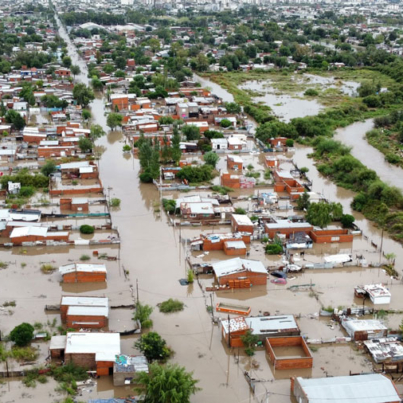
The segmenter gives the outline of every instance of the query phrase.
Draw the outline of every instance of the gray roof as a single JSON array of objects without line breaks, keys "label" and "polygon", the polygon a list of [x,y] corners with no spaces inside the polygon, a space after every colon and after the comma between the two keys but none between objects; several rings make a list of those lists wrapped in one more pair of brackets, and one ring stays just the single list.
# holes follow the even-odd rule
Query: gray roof
[{"label": "gray roof", "polygon": [[248,326],[252,329],[252,333],[258,335],[277,335],[280,331],[294,330],[292,329],[298,330],[299,328],[297,324],[293,315],[283,315],[281,316],[274,316],[252,317],[246,317],[245,320]]},{"label": "gray roof", "polygon": [[367,374],[369,375],[346,376],[311,379],[297,378],[298,383],[299,383],[308,397],[308,401],[313,403],[327,403],[331,400],[346,403],[383,403],[400,401],[400,398],[392,382],[381,374]]},{"label": "gray roof", "polygon": [[265,267],[262,262],[255,260],[251,260],[236,258],[226,260],[213,263],[212,266],[217,278],[228,275],[236,273],[243,273],[248,271],[256,273],[263,273],[267,274]]}]

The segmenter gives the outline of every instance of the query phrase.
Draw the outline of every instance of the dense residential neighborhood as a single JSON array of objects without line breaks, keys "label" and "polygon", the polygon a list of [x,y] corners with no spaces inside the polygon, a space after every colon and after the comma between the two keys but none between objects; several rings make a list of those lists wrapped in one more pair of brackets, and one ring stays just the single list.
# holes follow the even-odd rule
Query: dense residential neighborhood
[{"label": "dense residential neighborhood", "polygon": [[0,36],[0,402],[124,403],[253,402],[400,402],[403,394],[402,296],[403,188],[403,34],[402,3],[394,1],[365,2],[233,1],[82,1],[2,1]]}]

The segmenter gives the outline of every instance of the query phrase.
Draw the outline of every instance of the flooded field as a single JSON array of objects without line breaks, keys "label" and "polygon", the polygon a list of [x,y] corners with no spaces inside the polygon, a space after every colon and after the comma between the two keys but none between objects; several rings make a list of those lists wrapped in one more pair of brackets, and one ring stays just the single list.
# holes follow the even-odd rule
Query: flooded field
[{"label": "flooded field", "polygon": [[[334,77],[325,77],[309,74],[295,75],[289,77],[287,82],[282,83],[281,78],[275,79],[253,80],[245,82],[240,85],[240,89],[251,91],[254,102],[268,105],[279,119],[288,122],[294,118],[309,116],[314,116],[321,112],[327,104],[326,99],[331,95],[339,97],[346,96],[356,96],[357,90],[360,84],[358,82],[339,80]],[[312,89],[324,94],[324,98],[310,99],[305,97],[304,92],[308,89]],[[282,87],[286,85],[286,90]]]},{"label": "flooded field", "polygon": [[[112,197],[121,198],[121,207],[111,212],[114,229],[119,232],[121,244],[115,246],[37,247],[17,248],[1,251],[2,259],[9,267],[0,270],[0,283],[8,285],[2,289],[1,302],[16,300],[16,307],[3,308],[0,312],[2,331],[7,334],[16,325],[30,317],[34,321],[59,325],[60,315],[45,312],[45,305],[59,304],[62,293],[109,297],[111,305],[132,304],[136,297],[136,284],[138,280],[139,300],[154,307],[152,318],[155,329],[175,352],[172,360],[193,372],[202,390],[192,398],[192,402],[238,402],[261,401],[267,395],[274,402],[291,402],[289,376],[322,376],[346,375],[350,372],[368,372],[373,368],[367,356],[348,345],[322,345],[313,353],[314,365],[312,370],[274,371],[263,349],[259,348],[254,357],[247,357],[242,350],[228,348],[222,340],[220,327],[213,323],[206,307],[222,302],[240,302],[252,306],[252,316],[264,312],[298,315],[298,323],[304,337],[315,339],[328,339],[345,334],[341,328],[317,317],[321,307],[360,306],[361,302],[354,298],[354,285],[379,281],[387,284],[392,293],[392,307],[399,307],[403,301],[400,281],[390,279],[383,270],[366,268],[344,268],[329,270],[314,270],[295,275],[288,285],[269,284],[243,290],[206,293],[198,283],[182,286],[178,281],[187,276],[186,257],[195,255],[180,240],[197,236],[202,232],[229,232],[230,228],[192,227],[181,228],[168,226],[168,216],[153,209],[162,197],[154,186],[139,183],[139,162],[130,154],[122,155],[122,132],[110,132],[106,125],[103,99],[100,95],[91,105],[94,122],[101,125],[109,134],[97,141],[97,145],[103,149],[99,166],[102,183]],[[60,284],[61,278],[57,271],[50,274],[41,273],[40,267],[44,262],[57,266],[79,260],[83,254],[89,255],[92,262],[104,262],[108,270],[107,284],[93,285]],[[380,253],[371,246],[370,241],[380,244],[381,232],[362,216],[354,212],[356,222],[365,235],[354,238],[353,244],[325,245],[317,247],[303,257],[308,261],[315,261],[326,254],[334,254],[340,251],[366,254],[368,261],[379,261]],[[337,187],[320,175],[308,155],[312,150],[299,145],[291,157],[300,166],[309,167],[308,177],[313,181],[313,189],[333,201],[340,201],[347,213],[351,212],[350,203],[355,193]],[[60,400],[62,396],[55,391],[57,385],[52,380],[33,389],[27,388],[16,378],[0,385],[0,400],[6,402],[38,402]],[[132,393],[131,386],[114,387],[110,377],[103,377],[84,389],[78,401],[96,397],[122,397]],[[131,312],[126,310],[112,311],[109,329],[129,329]],[[185,303],[184,311],[167,315],[159,312],[157,304],[169,298],[177,298]],[[250,248],[250,258],[261,260],[265,266],[277,264],[281,258],[264,255],[262,243],[254,242]],[[399,273],[403,262],[402,246],[384,234],[383,239],[383,251],[396,253]],[[59,32],[68,44],[69,54],[82,71],[79,80],[88,83],[86,66],[76,53],[62,27]],[[122,353],[135,355],[134,342],[138,336],[122,338]],[[262,162],[259,155],[249,155],[244,159],[263,174]],[[294,285],[312,284],[318,299],[308,291],[297,291],[286,289]],[[258,380],[254,397],[244,375],[245,370]],[[228,258],[221,252],[213,252],[199,259],[206,262]],[[98,260],[93,255],[94,250],[117,257],[117,261]],[[199,277],[201,286],[211,285],[213,278],[205,275]],[[258,190],[234,191],[231,196],[250,195]],[[249,207],[251,200],[245,200],[235,205]],[[225,319],[227,315],[215,312],[213,317]],[[203,85],[210,87],[216,93],[213,84],[204,80]],[[217,95],[222,97],[224,89],[217,89]],[[218,169],[225,169],[221,160]],[[231,101],[227,94],[223,100]]]}]

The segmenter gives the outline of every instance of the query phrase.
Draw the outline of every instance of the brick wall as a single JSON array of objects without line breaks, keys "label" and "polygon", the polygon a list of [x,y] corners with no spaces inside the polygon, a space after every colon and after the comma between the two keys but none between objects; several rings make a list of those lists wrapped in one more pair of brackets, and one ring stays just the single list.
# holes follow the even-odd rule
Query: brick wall
[{"label": "brick wall", "polygon": [[246,272],[240,272],[231,274],[226,276],[220,277],[219,282],[220,285],[224,285],[226,284],[231,280],[238,280],[240,276],[241,277],[245,277],[251,281],[249,282],[253,285],[266,285],[267,283],[267,274],[263,273],[258,273],[250,272],[244,271]]},{"label": "brick wall", "polygon": [[[108,318],[101,316],[93,316],[75,315],[71,315],[67,314],[66,319],[66,326],[69,328],[79,329],[80,328],[95,328],[100,329],[108,326]],[[86,322],[85,325],[81,323]]]},{"label": "brick wall", "polygon": [[78,272],[74,272],[65,274],[63,277],[63,282],[66,283],[79,283],[100,282],[105,282],[106,280],[106,273],[102,272]]},{"label": "brick wall", "polygon": [[310,231],[309,235],[315,243],[325,243],[346,242],[353,242],[353,235],[348,233],[350,232],[346,229],[335,229],[331,230],[326,230]]},{"label": "brick wall", "polygon": [[88,369],[96,369],[96,367],[95,354],[66,354],[65,357],[65,362],[68,363],[72,362],[73,363],[78,366]]}]

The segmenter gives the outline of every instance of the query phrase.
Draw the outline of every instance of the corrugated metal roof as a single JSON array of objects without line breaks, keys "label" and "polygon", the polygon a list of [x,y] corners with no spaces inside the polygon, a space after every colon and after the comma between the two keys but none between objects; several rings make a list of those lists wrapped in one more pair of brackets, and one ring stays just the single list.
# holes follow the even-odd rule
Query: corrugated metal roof
[{"label": "corrugated metal roof", "polygon": [[316,379],[306,379],[298,377],[297,380],[308,397],[308,401],[314,403],[327,403],[331,401],[347,403],[376,403],[395,402],[401,400],[392,383],[389,379],[380,374],[369,374],[367,375],[347,376],[322,378]]}]

